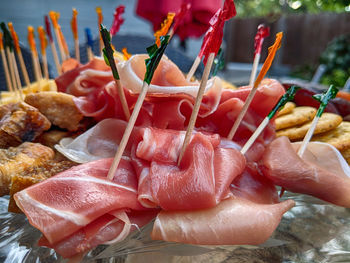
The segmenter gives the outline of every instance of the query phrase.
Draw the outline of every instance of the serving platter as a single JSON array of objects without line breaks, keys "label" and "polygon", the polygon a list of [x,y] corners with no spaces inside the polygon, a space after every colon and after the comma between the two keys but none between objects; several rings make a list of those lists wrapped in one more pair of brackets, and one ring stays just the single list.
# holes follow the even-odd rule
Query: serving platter
[{"label": "serving platter", "polygon": [[[274,234],[267,242],[259,246],[198,246],[150,240],[153,221],[138,231],[134,232],[121,242],[108,246],[101,245],[86,255],[82,262],[218,262],[254,262],[258,263],[277,262],[350,262],[350,210],[332,205],[308,196],[286,192],[283,199],[291,198],[296,201],[296,206],[286,213]],[[54,252],[54,250],[35,245],[42,234],[30,225],[23,214],[7,213],[8,197],[0,197],[0,261],[8,263],[29,262],[43,263],[48,262],[67,262]]]}]

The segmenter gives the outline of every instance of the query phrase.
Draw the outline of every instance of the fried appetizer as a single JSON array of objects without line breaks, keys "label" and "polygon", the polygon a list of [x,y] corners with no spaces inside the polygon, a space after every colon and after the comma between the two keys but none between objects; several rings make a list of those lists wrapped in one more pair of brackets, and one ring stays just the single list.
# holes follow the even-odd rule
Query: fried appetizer
[{"label": "fried appetizer", "polygon": [[61,128],[66,129],[70,131],[74,131],[78,130],[79,126],[79,122],[83,119],[83,115],[79,111],[75,105],[73,100],[74,96],[65,93],[59,92],[42,92],[30,94],[25,97],[25,102],[33,106],[39,110],[43,114],[55,125]]},{"label": "fried appetizer", "polygon": [[17,206],[13,198],[14,194],[32,185],[40,182],[48,178],[68,169],[77,164],[68,160],[64,161],[48,160],[37,166],[32,166],[28,167],[20,172],[13,175],[11,179],[10,200],[8,210],[10,212],[21,213],[21,210]]},{"label": "fried appetizer", "polygon": [[50,128],[51,124],[49,120],[35,108],[23,102],[19,102],[17,103],[12,103],[0,106],[0,148],[7,148],[11,146],[17,146],[23,142],[28,141],[32,141],[44,131],[48,130]]},{"label": "fried appetizer", "polygon": [[7,149],[0,149],[0,196],[4,195],[9,194],[12,177],[22,172],[30,167],[38,166],[49,160],[54,158],[54,151],[50,148],[37,143],[26,142],[17,147],[11,147]]}]

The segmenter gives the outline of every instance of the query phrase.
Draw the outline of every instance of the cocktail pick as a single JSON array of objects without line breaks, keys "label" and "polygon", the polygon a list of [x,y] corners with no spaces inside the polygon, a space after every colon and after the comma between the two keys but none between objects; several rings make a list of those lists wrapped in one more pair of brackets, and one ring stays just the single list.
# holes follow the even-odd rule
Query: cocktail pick
[{"label": "cocktail pick", "polygon": [[92,34],[90,28],[85,28],[86,42],[87,53],[88,59],[90,62],[93,59],[94,55],[92,51],[93,47],[93,39]]},{"label": "cocktail pick", "polygon": [[269,48],[269,52],[267,57],[257,78],[255,81],[253,86],[245,102],[241,111],[236,119],[234,124],[231,129],[227,138],[230,140],[232,140],[243,118],[249,107],[249,106],[253,99],[259,85],[269,69],[270,68],[274,58],[277,51],[280,48],[283,35],[282,31],[276,35],[276,39],[274,44]]},{"label": "cocktail pick", "polygon": [[33,66],[36,80],[38,83],[39,86],[40,84],[41,76],[40,69],[38,63],[38,53],[36,47],[35,39],[34,34],[34,29],[32,26],[28,26],[28,42],[31,52]]},{"label": "cocktail pick", "polygon": [[246,143],[241,150],[241,153],[244,154],[248,151],[251,146],[255,141],[257,137],[258,137],[268,124],[271,119],[276,115],[277,111],[283,108],[287,102],[293,100],[295,95],[297,91],[301,87],[293,86],[288,89],[286,93],[282,96],[274,107],[261,123]]},{"label": "cocktail pick", "polygon": [[74,8],[72,8],[72,12],[71,27],[73,35],[74,41],[75,52],[75,56],[76,60],[80,62],[80,58],[79,41],[78,33],[77,18],[78,13],[77,10]]},{"label": "cocktail pick", "polygon": [[3,66],[5,74],[6,81],[8,89],[8,91],[13,92],[14,90],[12,85],[12,81],[10,77],[8,64],[7,61],[4,49],[3,40],[3,35],[0,31],[0,52],[3,64]]},{"label": "cocktail pick", "polygon": [[120,82],[120,78],[118,72],[114,58],[114,51],[112,47],[111,46],[111,39],[110,34],[106,28],[105,26],[101,25],[100,34],[104,43],[103,54],[106,64],[111,67],[111,68],[113,75],[117,88],[122,107],[126,120],[128,121],[130,117],[130,113],[129,109],[123,89]]},{"label": "cocktail pick", "polygon": [[3,32],[3,42],[6,54],[8,61],[8,65],[10,74],[10,78],[13,89],[13,91],[17,91],[17,87],[14,70],[12,57],[10,52],[13,46],[12,38],[11,37],[10,33],[6,27],[5,23],[3,22],[1,22],[0,26]]},{"label": "cocktail pick", "polygon": [[258,65],[260,60],[262,45],[265,38],[269,36],[270,32],[270,28],[265,26],[264,24],[260,24],[258,27],[258,29],[257,33],[255,37],[254,48],[255,49],[254,56],[254,60],[251,74],[249,84],[251,86],[253,86],[256,76]]},{"label": "cocktail pick", "polygon": [[231,0],[226,0],[223,9],[219,9],[210,21],[211,26],[206,33],[203,42],[201,50],[199,57],[204,57],[203,61],[205,65],[204,71],[202,77],[196,99],[189,122],[184,140],[177,164],[180,164],[183,156],[191,137],[195,124],[204,93],[214,59],[220,48],[222,41],[223,33],[223,29],[225,21],[236,15],[236,12],[234,2]]},{"label": "cocktail pick", "polygon": [[339,90],[333,85],[330,85],[330,86],[326,93],[313,95],[313,98],[319,101],[320,105],[313,120],[309,129],[303,140],[303,141],[298,151],[298,156],[302,157],[309,142],[314,132],[318,122],[328,104],[329,100],[335,98]]},{"label": "cocktail pick", "polygon": [[158,48],[156,44],[153,45],[147,48],[147,53],[149,54],[149,58],[145,60],[146,67],[146,71],[142,88],[135,105],[129,121],[123,135],[122,139],[120,143],[116,154],[107,176],[109,180],[112,180],[118,167],[119,163],[128,141],[131,133],[134,126],[142,105],[146,95],[154,73],[161,59],[168,44],[169,36],[164,36],[166,37],[161,37],[161,46]]},{"label": "cocktail pick", "polygon": [[156,39],[155,41],[158,47],[160,46],[160,37],[163,36],[167,35],[168,31],[171,26],[172,25],[175,14],[176,13],[169,12],[166,18],[161,25],[161,28],[154,33],[154,35]]},{"label": "cocktail pick", "polygon": [[[102,8],[99,6],[95,8],[98,18],[98,27],[100,30],[100,26],[103,22],[103,19]],[[103,42],[101,35],[100,38],[100,54],[102,54]]]},{"label": "cocktail pick", "polygon": [[125,10],[125,6],[123,5],[121,5],[116,8],[113,17],[114,15],[114,17],[110,30],[111,37],[112,36],[116,35],[116,33],[120,30],[120,26],[124,23],[124,19],[122,18],[122,14],[123,14]]},{"label": "cocktail pick", "polygon": [[47,45],[48,40],[47,42],[45,31],[43,27],[41,26],[38,27],[38,32],[40,43],[42,59],[44,71],[44,75],[45,79],[49,79],[48,67],[46,51]]},{"label": "cocktail pick", "polygon": [[53,38],[50,25],[49,19],[47,15],[46,14],[44,18],[45,22],[45,30],[49,39],[49,41],[53,56],[57,72],[58,75],[62,74],[61,73],[61,67],[57,52],[57,51]]},{"label": "cocktail pick", "polygon": [[20,63],[20,65],[24,79],[25,83],[27,87],[30,87],[30,81],[28,73],[26,68],[20,46],[18,36],[15,30],[14,29],[13,25],[10,21],[8,24],[8,27],[11,34],[13,41],[15,50]]},{"label": "cocktail pick", "polygon": [[49,14],[54,30],[60,53],[62,62],[66,60],[66,54],[63,45],[60,35],[60,31],[58,21],[59,17],[59,13],[54,11],[50,11]]},{"label": "cocktail pick", "polygon": [[186,77],[186,81],[190,81],[196,70],[202,58],[204,57],[204,61],[205,66],[210,53],[214,53],[217,54],[220,48],[222,42],[223,34],[223,29],[225,21],[235,16],[236,14],[236,9],[233,0],[225,0],[223,9],[219,9],[209,22],[211,26],[206,33],[203,40],[202,44],[201,49],[192,66],[189,72]]},{"label": "cocktail pick", "polygon": [[191,3],[185,3],[187,2],[183,3],[182,3],[181,7],[178,13],[175,15],[174,20],[173,26],[169,29],[170,40],[176,32],[179,26],[180,26],[191,7]]}]

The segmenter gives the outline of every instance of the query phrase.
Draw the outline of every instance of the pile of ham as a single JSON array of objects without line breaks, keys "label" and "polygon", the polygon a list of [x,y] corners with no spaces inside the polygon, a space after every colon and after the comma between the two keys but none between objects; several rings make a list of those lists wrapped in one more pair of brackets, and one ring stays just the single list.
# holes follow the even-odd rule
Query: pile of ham
[{"label": "pile of ham", "polygon": [[[56,148],[70,159],[81,164],[15,194],[16,203],[26,215],[30,223],[42,232],[41,245],[53,248],[65,258],[81,255],[100,244],[109,244],[123,240],[129,233],[154,220],[152,239],[204,245],[256,245],[265,242],[277,227],[284,213],[294,206],[293,199],[280,202],[275,185],[279,185],[288,190],[317,195],[324,200],[348,207],[350,202],[345,196],[350,187],[349,171],[343,168],[343,174],[332,180],[327,177],[333,174],[314,163],[315,169],[297,165],[289,169],[297,157],[289,141],[281,143],[275,136],[272,122],[244,156],[239,151],[284,92],[283,88],[276,80],[266,79],[260,85],[252,103],[233,141],[225,140],[250,90],[249,86],[234,90],[222,89],[220,77],[209,79],[194,132],[180,164],[177,163],[199,84],[186,81],[182,73],[175,64],[165,57],[159,64],[121,161],[112,181],[107,179],[107,174],[125,129],[126,124],[112,73],[102,60],[97,58],[85,65],[80,65],[58,77],[56,81],[59,91],[74,95],[76,105],[84,116],[93,117],[98,123],[92,128],[73,140],[66,137]],[[144,55],[134,55],[128,61],[118,63],[118,70],[130,110],[132,110],[142,85],[142,78],[145,72]],[[284,143],[292,150],[284,151]],[[327,194],[319,194],[326,187]],[[302,179],[306,172],[308,178]],[[337,195],[333,191],[343,192]]]}]

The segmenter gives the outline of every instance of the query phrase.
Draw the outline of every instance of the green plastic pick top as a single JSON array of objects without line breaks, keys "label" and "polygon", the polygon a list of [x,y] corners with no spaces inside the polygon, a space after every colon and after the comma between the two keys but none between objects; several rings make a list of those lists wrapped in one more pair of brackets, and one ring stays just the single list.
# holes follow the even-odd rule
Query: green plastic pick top
[{"label": "green plastic pick top", "polygon": [[284,107],[287,102],[293,100],[296,93],[300,88],[300,87],[295,86],[291,86],[281,98],[268,115],[268,119],[270,119],[274,117],[274,116],[280,108]]},{"label": "green plastic pick top", "polygon": [[100,27],[101,27],[100,32],[102,39],[104,43],[103,53],[104,59],[107,65],[110,66],[113,74],[113,77],[118,80],[120,79],[117,69],[116,64],[114,58],[114,51],[112,47],[111,46],[111,39],[110,34],[106,27],[105,26],[101,24]]},{"label": "green plastic pick top", "polygon": [[11,35],[4,22],[1,22],[0,26],[3,32],[3,37],[4,45],[5,47],[9,47],[10,51],[12,51],[14,46],[13,45],[13,41]]},{"label": "green plastic pick top", "polygon": [[214,66],[213,73],[212,71],[212,76],[216,76],[219,70],[222,70],[224,67],[225,61],[224,63],[224,58],[222,48],[220,48],[217,55],[216,56],[213,62]]},{"label": "green plastic pick top", "polygon": [[168,35],[160,37],[161,43],[160,47],[158,48],[156,44],[153,45],[147,48],[147,52],[149,56],[149,58],[145,60],[146,67],[146,71],[145,75],[144,80],[147,84],[150,84],[153,77],[153,75],[161,59],[168,44],[168,42],[170,37],[171,36]]},{"label": "green plastic pick top", "polygon": [[328,103],[331,99],[335,98],[339,90],[339,89],[334,86],[335,85],[330,85],[326,93],[318,94],[313,95],[312,97],[321,103],[320,106],[317,111],[316,116],[317,117],[321,117]]}]

